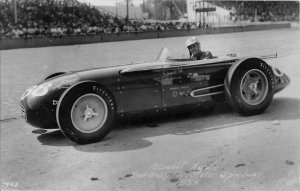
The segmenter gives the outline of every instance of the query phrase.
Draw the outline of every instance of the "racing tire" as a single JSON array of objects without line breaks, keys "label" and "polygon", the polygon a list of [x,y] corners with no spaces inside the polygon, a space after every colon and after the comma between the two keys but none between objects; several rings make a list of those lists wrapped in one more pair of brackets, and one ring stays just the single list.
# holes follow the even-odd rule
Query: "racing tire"
[{"label": "racing tire", "polygon": [[81,83],[73,86],[64,92],[59,101],[56,112],[56,116],[59,128],[60,128],[64,135],[74,142],[78,144],[86,144],[93,143],[97,142],[101,140],[109,133],[112,128],[115,117],[116,104],[113,95],[104,87],[98,84],[94,83]]},{"label": "racing tire", "polygon": [[274,78],[271,67],[262,61],[260,62],[252,62],[248,64],[244,64],[237,68],[233,76],[231,83],[230,92],[230,99],[228,95],[226,97],[231,106],[240,114],[246,116],[254,115],[262,113],[270,104],[273,98],[274,92]]}]

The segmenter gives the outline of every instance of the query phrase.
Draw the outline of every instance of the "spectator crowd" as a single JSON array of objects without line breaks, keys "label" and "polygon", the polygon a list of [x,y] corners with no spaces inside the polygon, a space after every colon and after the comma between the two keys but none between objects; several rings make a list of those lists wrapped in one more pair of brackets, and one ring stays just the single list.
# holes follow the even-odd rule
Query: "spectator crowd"
[{"label": "spectator crowd", "polygon": [[146,23],[142,21],[129,21],[125,18],[120,18],[101,12],[97,8],[89,6],[87,3],[81,3],[76,0],[16,0],[17,4],[17,23],[14,22],[14,13],[13,8],[14,6],[12,0],[0,1],[0,38],[7,38],[31,37],[42,36],[84,35],[93,34],[110,33],[133,32],[139,32],[163,30],[170,30],[191,29],[196,28],[195,24],[185,23],[175,23],[171,22],[159,23]]},{"label": "spectator crowd", "polygon": [[248,20],[252,22],[280,22],[284,21],[295,22],[299,22],[299,1],[216,1],[215,4],[223,7],[229,10],[231,15],[231,19],[237,21],[243,21]]},{"label": "spectator crowd", "polygon": [[[142,20],[136,21],[130,21],[125,18],[116,17],[100,11],[96,8],[91,6],[86,3],[81,3],[76,0],[16,0],[17,22],[15,22],[14,13],[14,7],[13,0],[0,0],[0,38],[12,38],[27,37],[50,36],[77,35],[89,35],[107,33],[137,32],[170,30],[195,29],[196,23],[166,22],[157,22],[147,23]],[[225,7],[231,10],[232,19],[248,20],[269,21],[299,21],[299,2],[289,1],[285,2],[277,1],[257,1],[254,3],[251,1],[215,1],[217,5]]]}]

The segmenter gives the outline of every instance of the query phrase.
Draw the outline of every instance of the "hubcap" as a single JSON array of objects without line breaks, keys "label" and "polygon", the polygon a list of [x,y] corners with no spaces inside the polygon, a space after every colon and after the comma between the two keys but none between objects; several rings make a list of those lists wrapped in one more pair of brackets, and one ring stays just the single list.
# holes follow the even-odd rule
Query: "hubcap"
[{"label": "hubcap", "polygon": [[77,99],[72,108],[71,112],[71,116],[72,122],[75,128],[80,131],[84,133],[92,133],[98,131],[104,124],[107,118],[108,112],[107,106],[105,100],[104,102],[103,98],[95,94],[86,94]]},{"label": "hubcap", "polygon": [[266,75],[260,70],[256,69],[251,69],[253,70],[248,71],[243,77],[241,81],[240,88],[240,92],[243,99],[247,104],[251,105],[255,105],[259,104],[264,101],[265,97],[267,96],[268,88],[268,83]]},{"label": "hubcap", "polygon": [[84,121],[86,121],[90,119],[94,116],[98,116],[99,114],[94,112],[94,110],[88,105],[86,105],[86,108],[83,113],[84,119]]}]

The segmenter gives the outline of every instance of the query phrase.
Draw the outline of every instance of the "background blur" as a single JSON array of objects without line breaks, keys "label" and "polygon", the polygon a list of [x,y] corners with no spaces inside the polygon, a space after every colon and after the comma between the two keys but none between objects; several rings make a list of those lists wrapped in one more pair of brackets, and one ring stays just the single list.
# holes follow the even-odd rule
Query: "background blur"
[{"label": "background blur", "polygon": [[245,25],[253,23],[276,22],[294,22],[299,23],[299,1],[213,1],[191,0],[104,0],[97,1],[76,0],[0,0],[0,38],[16,38],[46,36],[55,36],[110,33],[160,31],[169,30],[180,30],[237,25]]}]

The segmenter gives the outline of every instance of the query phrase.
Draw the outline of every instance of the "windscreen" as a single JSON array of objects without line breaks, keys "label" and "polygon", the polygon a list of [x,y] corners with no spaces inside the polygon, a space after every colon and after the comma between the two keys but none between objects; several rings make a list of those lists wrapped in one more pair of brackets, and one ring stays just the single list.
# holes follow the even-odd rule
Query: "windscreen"
[{"label": "windscreen", "polygon": [[157,60],[162,61],[166,61],[171,58],[172,55],[169,49],[165,47],[161,49],[158,55]]}]

